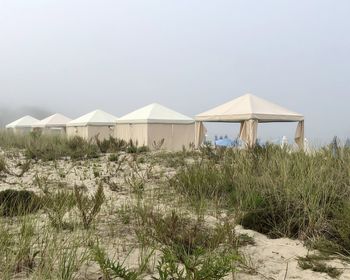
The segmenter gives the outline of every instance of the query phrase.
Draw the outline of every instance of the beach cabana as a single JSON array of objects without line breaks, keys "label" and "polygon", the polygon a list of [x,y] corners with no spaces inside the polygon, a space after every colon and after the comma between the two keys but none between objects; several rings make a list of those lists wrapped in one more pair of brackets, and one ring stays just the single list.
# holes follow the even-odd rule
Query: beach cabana
[{"label": "beach cabana", "polygon": [[42,131],[43,134],[64,134],[66,131],[66,124],[71,121],[71,119],[61,114],[54,114],[38,122],[33,125],[33,129],[36,130]]},{"label": "beach cabana", "polygon": [[31,116],[27,115],[5,126],[8,131],[12,131],[14,133],[27,133],[32,131],[32,125],[38,122],[39,122],[39,120]]},{"label": "beach cabana", "polygon": [[79,136],[87,140],[94,139],[97,135],[100,140],[107,139],[111,136],[113,136],[117,119],[118,118],[114,116],[101,110],[96,110],[89,113],[67,123],[66,132],[67,130],[67,136],[70,137]]},{"label": "beach cabana", "polygon": [[184,147],[188,148],[192,143],[194,146],[195,134],[195,121],[191,118],[159,104],[154,103],[126,115],[118,119],[116,131],[116,137],[128,141],[132,140],[132,141],[140,146],[145,145],[152,149],[158,144],[163,142],[162,149],[173,151],[181,150]]},{"label": "beach cabana", "polygon": [[240,123],[240,139],[245,143],[247,147],[252,147],[255,145],[257,137],[257,129],[259,123],[284,122],[298,122],[298,124],[295,136],[295,140],[299,147],[303,149],[304,141],[304,116],[258,97],[251,94],[247,94],[238,98],[200,114],[195,117],[196,123],[196,146],[201,146],[203,139],[203,122],[215,122]]}]

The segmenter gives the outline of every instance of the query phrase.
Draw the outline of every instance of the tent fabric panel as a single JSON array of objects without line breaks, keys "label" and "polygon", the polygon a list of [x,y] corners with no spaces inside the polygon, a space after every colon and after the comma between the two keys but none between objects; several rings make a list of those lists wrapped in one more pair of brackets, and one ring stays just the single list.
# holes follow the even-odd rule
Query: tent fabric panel
[{"label": "tent fabric panel", "polygon": [[258,121],[256,120],[248,120],[241,123],[240,134],[240,138],[245,144],[248,148],[252,148],[256,144],[257,136]]},{"label": "tent fabric panel", "polygon": [[97,135],[99,140],[102,140],[110,138],[109,137],[114,135],[114,132],[115,126],[76,126],[72,127],[67,127],[67,135],[68,137],[72,137],[76,136],[81,137],[87,141],[92,140],[93,140]]},{"label": "tent fabric panel", "polygon": [[183,149],[183,147],[189,148],[194,143],[195,139],[195,124],[148,124],[148,140],[149,144],[148,146],[152,149],[154,145],[153,144],[154,142],[159,143],[164,139],[164,142],[161,148],[165,150],[172,151],[179,151]]},{"label": "tent fabric panel", "polygon": [[86,140],[88,140],[88,127],[86,126],[75,126],[73,127],[67,127],[66,132],[68,137],[71,138],[78,136],[76,137],[81,137]]},{"label": "tent fabric panel", "polygon": [[161,148],[161,149],[168,150],[172,150],[173,145],[172,132],[172,124],[148,124],[148,144],[149,148],[153,149],[154,143],[154,142],[157,144],[164,139],[164,142]]},{"label": "tent fabric panel", "polygon": [[64,127],[59,127],[51,128],[53,127],[48,127],[43,129],[42,130],[42,134],[47,135],[65,135],[66,133],[66,128]]},{"label": "tent fabric panel", "polygon": [[304,121],[300,121],[298,124],[296,131],[295,137],[295,141],[300,149],[304,149],[304,138],[305,140],[304,131],[305,127],[304,126]]},{"label": "tent fabric panel", "polygon": [[136,142],[139,146],[148,145],[148,125],[146,124],[117,124],[115,131],[115,137],[119,139],[121,139],[128,142],[131,140],[136,144]]},{"label": "tent fabric panel", "polygon": [[172,134],[172,145],[171,150],[174,151],[181,151],[184,146],[187,150],[188,149],[195,144],[195,125],[194,123],[192,124],[173,124],[172,127],[173,127]]},{"label": "tent fabric panel", "polygon": [[96,126],[91,125],[87,126],[87,140],[92,140],[96,138],[94,137],[98,137],[99,140],[102,141],[109,138],[114,136],[114,131],[115,127],[114,125],[106,126]]},{"label": "tent fabric panel", "polygon": [[201,146],[204,140],[206,132],[206,130],[204,126],[203,122],[196,122],[195,125],[195,147],[198,148]]}]

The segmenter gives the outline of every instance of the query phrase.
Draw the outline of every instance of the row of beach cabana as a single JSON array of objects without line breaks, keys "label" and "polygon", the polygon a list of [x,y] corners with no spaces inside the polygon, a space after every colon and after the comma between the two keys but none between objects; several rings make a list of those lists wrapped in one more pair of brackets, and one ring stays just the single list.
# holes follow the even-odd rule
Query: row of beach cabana
[{"label": "row of beach cabana", "polygon": [[26,116],[7,125],[6,128],[16,133],[24,133],[38,130],[45,134],[64,134],[68,137],[79,136],[87,140],[97,137],[101,140],[109,138],[110,136],[127,141],[131,140],[140,146],[144,145],[150,148],[160,146],[166,150],[177,151],[192,145],[199,146],[204,142],[206,131],[204,122],[215,122],[240,123],[240,132],[239,137],[249,148],[256,144],[258,123],[271,122],[298,122],[295,139],[299,147],[303,148],[304,136],[304,117],[300,114],[294,112],[253,95],[247,94],[238,98],[200,114],[193,118],[189,117],[159,104],[155,103],[132,112],[120,118],[101,110],[96,110],[73,120],[60,114],[55,114],[42,120],[38,120],[30,116]]}]

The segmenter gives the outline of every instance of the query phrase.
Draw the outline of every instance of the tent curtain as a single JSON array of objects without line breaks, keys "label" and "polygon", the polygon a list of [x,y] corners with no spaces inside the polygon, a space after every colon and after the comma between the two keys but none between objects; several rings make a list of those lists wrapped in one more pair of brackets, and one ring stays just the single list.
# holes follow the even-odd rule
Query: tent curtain
[{"label": "tent curtain", "polygon": [[240,138],[245,144],[248,148],[251,148],[255,146],[257,138],[257,133],[258,121],[256,120],[250,119],[252,120],[248,120],[241,123],[240,134]]},{"label": "tent curtain", "polygon": [[300,150],[304,148],[304,121],[300,121],[298,124],[296,131],[295,137],[295,141],[297,144]]},{"label": "tent curtain", "polygon": [[196,148],[201,147],[199,146],[203,143],[205,136],[206,130],[203,124],[203,122],[196,122],[195,125],[195,146]]}]

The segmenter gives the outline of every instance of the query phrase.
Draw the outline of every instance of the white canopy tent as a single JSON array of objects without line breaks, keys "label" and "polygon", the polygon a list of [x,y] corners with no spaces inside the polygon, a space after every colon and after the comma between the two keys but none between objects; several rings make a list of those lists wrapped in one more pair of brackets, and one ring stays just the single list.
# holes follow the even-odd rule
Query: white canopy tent
[{"label": "white canopy tent", "polygon": [[66,129],[66,124],[71,121],[71,119],[61,114],[56,114],[52,115],[38,122],[33,125],[34,130],[40,130],[44,133],[57,133],[62,134],[60,133],[65,133]]},{"label": "white canopy tent", "polygon": [[39,122],[39,120],[31,116],[27,115],[15,121],[10,123],[11,124],[6,125],[6,129],[15,133],[24,133],[32,131],[32,125],[38,122]]},{"label": "white canopy tent", "polygon": [[295,138],[295,140],[299,147],[302,148],[304,141],[304,116],[258,97],[251,94],[247,94],[238,98],[200,114],[196,116],[196,145],[199,146],[203,140],[203,122],[225,122],[240,123],[241,125],[239,138],[249,147],[253,147],[256,144],[258,123],[283,122],[298,122]]},{"label": "white canopy tent", "polygon": [[100,140],[107,139],[111,136],[113,136],[117,120],[117,117],[114,116],[101,110],[96,110],[89,113],[67,123],[67,136],[70,137],[79,136],[87,140],[94,139],[97,135]]},{"label": "white canopy tent", "polygon": [[139,145],[149,146],[151,148],[164,141],[164,142],[161,148],[174,151],[181,150],[183,146],[188,147],[192,144],[194,144],[195,136],[195,120],[173,110],[156,103],[154,103],[126,115],[118,119],[116,133],[116,137],[127,141],[131,140]]}]

